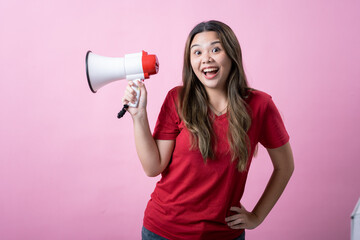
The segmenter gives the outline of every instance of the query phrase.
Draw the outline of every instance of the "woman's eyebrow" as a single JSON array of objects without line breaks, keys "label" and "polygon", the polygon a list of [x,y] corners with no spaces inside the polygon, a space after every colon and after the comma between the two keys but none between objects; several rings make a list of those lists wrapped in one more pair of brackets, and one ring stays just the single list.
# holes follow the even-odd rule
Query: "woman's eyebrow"
[{"label": "woman's eyebrow", "polygon": [[[218,40],[213,42],[209,45],[213,45],[219,43],[222,43]],[[193,44],[190,48],[190,49],[197,46],[201,46],[198,44]]]},{"label": "woman's eyebrow", "polygon": [[222,43],[218,40],[213,42],[210,44],[212,45],[219,43]]}]

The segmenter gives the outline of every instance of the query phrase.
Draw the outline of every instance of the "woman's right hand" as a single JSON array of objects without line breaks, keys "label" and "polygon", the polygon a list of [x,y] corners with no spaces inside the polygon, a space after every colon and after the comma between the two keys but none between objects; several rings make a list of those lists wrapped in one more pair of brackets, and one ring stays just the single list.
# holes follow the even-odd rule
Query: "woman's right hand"
[{"label": "woman's right hand", "polygon": [[[147,92],[144,84],[141,80],[139,81],[138,82],[138,87],[140,90],[138,106],[136,107],[129,107],[127,110],[131,115],[134,119],[134,117],[138,117],[144,114],[146,114],[147,96]],[[123,104],[135,103],[136,101],[136,93],[134,89],[132,87],[136,85],[133,81],[129,81],[125,91],[124,96],[122,100]]]}]

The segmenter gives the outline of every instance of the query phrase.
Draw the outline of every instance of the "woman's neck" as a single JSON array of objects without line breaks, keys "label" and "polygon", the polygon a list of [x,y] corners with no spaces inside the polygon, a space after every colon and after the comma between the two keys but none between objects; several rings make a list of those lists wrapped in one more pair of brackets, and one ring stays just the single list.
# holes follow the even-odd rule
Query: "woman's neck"
[{"label": "woman's neck", "polygon": [[207,90],[207,94],[208,94],[210,108],[217,114],[220,115],[226,112],[227,105],[228,105],[227,93],[224,91],[217,90],[211,89],[212,90]]}]

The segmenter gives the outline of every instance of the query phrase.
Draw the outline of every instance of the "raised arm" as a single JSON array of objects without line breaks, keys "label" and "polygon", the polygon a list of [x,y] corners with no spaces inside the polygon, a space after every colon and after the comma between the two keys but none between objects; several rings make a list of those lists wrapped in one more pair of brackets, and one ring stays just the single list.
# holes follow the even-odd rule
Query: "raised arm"
[{"label": "raised arm", "polygon": [[[154,177],[158,175],[165,169],[169,162],[171,157],[172,152],[174,148],[175,142],[174,140],[154,140],[150,130],[146,108],[147,102],[147,92],[145,86],[142,82],[139,82],[140,93],[140,97],[139,104],[137,108],[128,107],[128,111],[131,115],[133,120],[134,127],[134,131],[136,150],[139,158],[141,162],[143,168],[147,176]],[[136,92],[131,88],[134,83],[130,82],[126,89],[125,94],[123,99],[123,103],[126,104],[130,102],[134,102],[136,98]]]}]

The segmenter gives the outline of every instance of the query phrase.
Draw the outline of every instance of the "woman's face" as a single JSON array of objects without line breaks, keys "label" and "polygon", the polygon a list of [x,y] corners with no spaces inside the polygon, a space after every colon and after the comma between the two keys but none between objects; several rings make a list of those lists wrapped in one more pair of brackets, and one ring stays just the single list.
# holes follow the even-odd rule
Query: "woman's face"
[{"label": "woman's face", "polygon": [[230,71],[232,62],[226,53],[221,43],[217,33],[213,31],[208,31],[196,34],[193,40],[190,45],[190,60],[192,68],[195,74],[204,86],[206,90],[220,90],[225,91],[226,82]]}]

